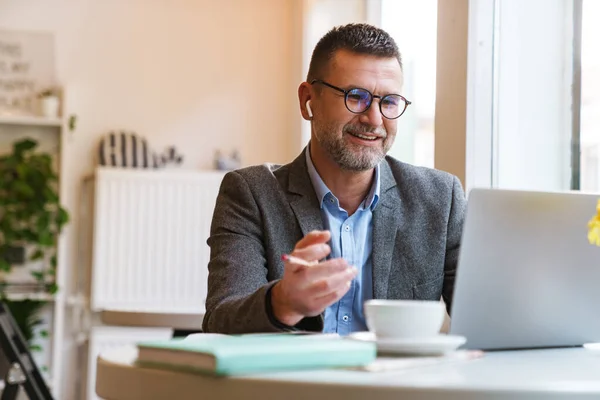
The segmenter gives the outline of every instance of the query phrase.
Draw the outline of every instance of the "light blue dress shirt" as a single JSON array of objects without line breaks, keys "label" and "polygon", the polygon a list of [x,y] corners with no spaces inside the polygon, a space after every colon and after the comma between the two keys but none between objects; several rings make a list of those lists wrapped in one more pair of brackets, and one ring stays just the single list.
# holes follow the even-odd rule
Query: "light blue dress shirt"
[{"label": "light blue dress shirt", "polygon": [[378,203],[380,191],[380,177],[379,164],[375,169],[375,178],[368,195],[353,215],[349,216],[345,209],[341,208],[338,200],[325,184],[316,170],[310,156],[309,147],[306,151],[306,159],[310,178],[320,204],[324,228],[331,232],[331,251],[330,258],[343,257],[349,264],[358,268],[358,273],[347,293],[336,303],[326,308],[323,333],[337,333],[344,336],[352,332],[367,330],[363,308],[363,302],[373,298],[372,259],[372,213]]}]

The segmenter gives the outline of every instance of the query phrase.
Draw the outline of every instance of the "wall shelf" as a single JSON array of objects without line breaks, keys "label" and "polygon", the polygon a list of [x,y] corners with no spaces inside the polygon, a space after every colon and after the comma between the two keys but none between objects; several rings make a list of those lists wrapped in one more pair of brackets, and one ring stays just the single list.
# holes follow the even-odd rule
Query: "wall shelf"
[{"label": "wall shelf", "polygon": [[39,116],[12,116],[0,115],[0,125],[32,126],[49,127],[53,127],[60,128],[62,125],[62,119],[58,118],[50,118]]},{"label": "wall shelf", "polygon": [[6,297],[10,300],[15,301],[31,300],[34,301],[46,301],[50,302],[55,300],[55,296],[51,294],[47,293],[6,293]]}]

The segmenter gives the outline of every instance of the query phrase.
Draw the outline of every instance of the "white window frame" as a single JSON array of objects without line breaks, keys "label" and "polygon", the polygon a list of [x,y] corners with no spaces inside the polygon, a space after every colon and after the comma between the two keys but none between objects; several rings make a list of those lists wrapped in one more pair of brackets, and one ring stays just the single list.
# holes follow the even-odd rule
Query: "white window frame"
[{"label": "white window frame", "polygon": [[[517,21],[508,10],[517,6],[516,0],[451,0],[438,2],[438,71],[436,113],[436,167],[458,175],[467,191],[475,187],[491,187],[558,191],[569,190],[571,182],[571,134],[573,127],[572,101],[573,65],[573,42],[569,35],[573,33],[573,0],[537,1],[528,5],[536,10],[536,20],[530,19],[525,12]],[[512,34],[511,29],[522,29],[526,35],[532,24],[537,24],[561,50],[554,51],[551,46],[528,46],[526,50],[519,48],[524,37]],[[540,84],[530,69],[522,68],[520,57],[529,57],[534,62],[544,59],[549,67],[542,72],[551,78],[547,81],[551,90],[541,93]],[[527,111],[532,105],[536,116],[527,116]],[[540,103],[532,101],[540,90]],[[468,27],[468,35],[463,31],[465,22]],[[447,100],[451,98],[458,100],[453,103]],[[548,99],[541,96],[557,96]],[[536,152],[538,142],[541,150]]]}]

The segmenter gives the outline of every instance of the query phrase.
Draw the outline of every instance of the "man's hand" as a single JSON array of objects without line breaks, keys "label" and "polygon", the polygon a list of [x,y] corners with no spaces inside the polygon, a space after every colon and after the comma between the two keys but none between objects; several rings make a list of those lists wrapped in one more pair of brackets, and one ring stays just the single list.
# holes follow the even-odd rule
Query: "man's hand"
[{"label": "man's hand", "polygon": [[329,254],[331,250],[327,243],[330,239],[330,231],[312,231],[297,243],[291,255],[296,258],[309,262],[314,262],[314,265],[309,266],[302,263],[296,263],[291,260],[286,261],[284,275],[281,281],[272,288],[271,295],[271,302],[275,318],[282,323],[293,327],[304,318],[321,314],[328,306],[338,301],[348,291],[351,282],[357,273],[357,269],[348,265],[344,259],[340,258],[317,262]]}]

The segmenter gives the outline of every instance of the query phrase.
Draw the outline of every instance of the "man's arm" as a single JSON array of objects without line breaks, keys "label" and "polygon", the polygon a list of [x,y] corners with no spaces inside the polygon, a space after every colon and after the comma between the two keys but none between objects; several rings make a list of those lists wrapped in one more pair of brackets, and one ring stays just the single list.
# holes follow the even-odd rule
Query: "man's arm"
[{"label": "man's arm", "polygon": [[267,292],[275,282],[267,282],[267,270],[260,212],[246,180],[236,171],[226,174],[221,185],[212,220],[210,237],[207,242],[210,247],[210,254],[208,284],[208,294],[206,302],[206,312],[203,323],[203,331],[208,332],[233,333],[262,332],[276,331],[281,330],[272,323],[266,310]]},{"label": "man's arm", "polygon": [[321,316],[303,318],[296,326],[287,326],[276,319],[273,312],[272,289],[280,280],[267,282],[268,271],[264,243],[263,226],[259,209],[247,181],[237,172],[230,172],[224,177],[216,203],[208,244],[212,250],[209,263],[208,292],[206,303],[206,312],[203,322],[203,331],[225,333],[273,332],[291,330],[301,330],[322,331],[323,323]]},{"label": "man's arm", "polygon": [[453,182],[452,197],[447,229],[446,254],[444,269],[444,283],[442,295],[449,315],[451,309],[453,292],[459,253],[463,225],[467,203],[464,191],[458,178],[454,177]]}]

